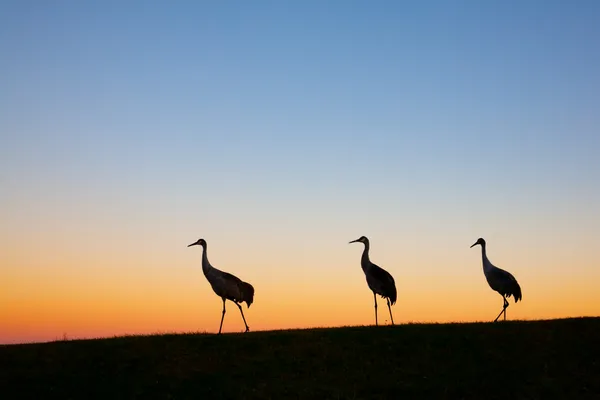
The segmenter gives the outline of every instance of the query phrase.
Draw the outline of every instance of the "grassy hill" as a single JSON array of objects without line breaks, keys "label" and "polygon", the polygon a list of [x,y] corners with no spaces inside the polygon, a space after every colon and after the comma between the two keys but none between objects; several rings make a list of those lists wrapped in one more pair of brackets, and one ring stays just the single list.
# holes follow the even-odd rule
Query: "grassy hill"
[{"label": "grassy hill", "polygon": [[199,399],[315,398],[352,399],[380,398],[483,399],[563,399],[600,398],[600,317],[526,322],[452,324],[417,324],[377,327],[354,327],[215,335],[161,335],[0,346],[0,398],[71,399],[97,398],[106,399],[128,398]]}]

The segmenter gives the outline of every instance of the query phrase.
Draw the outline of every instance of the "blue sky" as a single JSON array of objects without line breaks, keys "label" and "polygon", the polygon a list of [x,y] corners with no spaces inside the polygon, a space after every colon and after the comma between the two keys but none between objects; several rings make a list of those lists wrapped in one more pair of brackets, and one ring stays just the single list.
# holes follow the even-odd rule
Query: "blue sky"
[{"label": "blue sky", "polygon": [[599,179],[597,156],[600,145],[597,132],[600,85],[600,31],[596,23],[600,8],[593,0],[572,5],[560,1],[494,2],[335,2],[181,2],[101,2],[5,2],[1,7],[0,49],[7,56],[0,68],[3,89],[0,95],[4,179],[65,185],[131,185],[180,190],[186,181],[199,188],[214,185],[232,196],[272,193],[289,189],[295,197],[321,191],[365,198],[421,189],[428,184],[481,200],[475,192],[491,191],[492,197],[532,188],[562,197],[565,191],[598,197],[590,187]]},{"label": "blue sky", "polygon": [[523,238],[533,241],[537,252],[566,243],[568,251],[596,243],[599,237],[600,155],[600,3],[593,1],[424,2],[310,1],[282,2],[4,1],[0,5],[0,179],[2,189],[3,241],[24,247],[32,237],[54,237],[57,229],[64,234],[64,252],[86,237],[96,242],[110,241],[111,232],[145,242],[147,251],[158,251],[162,239],[175,248],[204,236],[241,250],[258,244],[262,237],[290,252],[311,247],[306,238],[344,244],[365,233],[391,245],[404,238],[403,248],[434,241],[465,249],[480,236],[505,241],[505,250]]},{"label": "blue sky", "polygon": [[[376,3],[358,2],[297,2],[293,5],[274,2],[175,3],[112,2],[3,3],[2,50],[11,56],[2,65],[5,151],[15,155],[32,139],[51,141],[35,147],[71,153],[83,163],[106,162],[87,158],[101,149],[127,159],[132,151],[153,164],[163,151],[167,159],[182,159],[190,149],[203,156],[205,167],[223,164],[259,173],[279,163],[273,174],[293,173],[295,166],[302,165],[299,175],[309,177],[334,170],[339,163],[347,163],[351,176],[352,164],[376,168],[415,169],[416,177],[448,163],[463,166],[472,158],[474,169],[504,169],[511,175],[518,169],[552,165],[558,157],[590,162],[599,143],[594,134],[598,96],[599,33],[595,23],[600,6],[593,2],[581,2],[576,7],[560,2],[532,2],[483,3],[475,2]],[[127,160],[118,159],[113,168],[119,170]]]}]

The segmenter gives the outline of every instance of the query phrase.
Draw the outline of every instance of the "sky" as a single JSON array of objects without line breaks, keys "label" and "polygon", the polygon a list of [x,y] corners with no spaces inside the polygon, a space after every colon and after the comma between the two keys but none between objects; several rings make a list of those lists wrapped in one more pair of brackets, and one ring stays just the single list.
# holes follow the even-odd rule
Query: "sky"
[{"label": "sky", "polygon": [[[399,295],[393,310],[395,323],[493,320],[502,307],[502,298],[486,285],[479,248],[468,248],[480,237],[486,238],[490,262],[513,273],[522,287],[524,300],[507,308],[508,319],[540,319],[600,315],[600,211],[600,24],[600,3],[593,1],[391,1],[150,1],[6,1],[0,2],[0,281],[0,344],[161,332],[217,332],[222,306],[201,271],[201,247],[185,247],[200,238],[207,240],[211,265],[234,274],[255,287],[255,303],[244,311],[251,330],[374,324],[373,298],[360,267],[361,243],[347,244],[365,234],[371,241],[371,260],[394,275]],[[242,332],[244,324],[235,306],[229,302],[223,332]],[[390,323],[383,299],[379,300],[379,322]]]}]

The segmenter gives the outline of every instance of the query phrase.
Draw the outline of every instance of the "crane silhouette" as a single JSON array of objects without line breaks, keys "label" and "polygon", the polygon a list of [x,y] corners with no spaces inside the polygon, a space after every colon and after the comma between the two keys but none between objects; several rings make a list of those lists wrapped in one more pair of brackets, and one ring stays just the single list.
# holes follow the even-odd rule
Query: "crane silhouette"
[{"label": "crane silhouette", "polygon": [[495,323],[501,315],[504,314],[504,320],[506,320],[506,309],[509,305],[507,298],[512,295],[516,303],[520,300],[522,300],[522,294],[521,289],[517,281],[512,274],[493,265],[487,257],[486,250],[486,243],[483,238],[479,238],[474,244],[470,246],[471,248],[477,245],[481,245],[483,269],[486,279],[490,287],[501,295],[503,299],[503,308],[494,321]]},{"label": "crane silhouette", "polygon": [[376,296],[378,293],[381,297],[386,299],[390,315],[392,326],[394,323],[391,309],[391,305],[395,304],[397,297],[397,293],[395,285],[394,278],[386,271],[370,261],[369,256],[370,243],[367,237],[361,236],[360,238],[350,242],[349,243],[359,242],[364,244],[364,248],[361,259],[361,266],[365,274],[368,286],[373,291],[376,327],[378,325],[377,312],[377,301]]},{"label": "crane silhouette", "polygon": [[245,301],[248,307],[253,303],[254,293],[254,287],[248,283],[244,282],[235,276],[226,272],[217,269],[212,266],[208,260],[207,255],[207,243],[203,238],[187,246],[201,245],[203,249],[202,262],[202,269],[205,276],[215,293],[222,298],[223,304],[222,316],[220,324],[219,335],[221,332],[224,318],[226,311],[225,302],[228,300],[232,301],[239,309],[246,328],[246,332],[250,331],[240,304]]}]

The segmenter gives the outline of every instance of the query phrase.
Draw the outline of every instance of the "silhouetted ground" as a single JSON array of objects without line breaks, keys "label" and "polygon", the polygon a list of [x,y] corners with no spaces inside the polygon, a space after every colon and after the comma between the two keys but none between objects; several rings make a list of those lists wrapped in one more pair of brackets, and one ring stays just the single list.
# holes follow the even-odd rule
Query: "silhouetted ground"
[{"label": "silhouetted ground", "polygon": [[200,399],[288,399],[330,398],[357,399],[373,398],[466,399],[563,399],[600,398],[600,318],[579,318],[549,321],[463,324],[430,324],[259,332],[246,334],[138,336],[108,339],[65,341],[42,344],[0,346],[0,398],[119,399],[123,398]]}]

